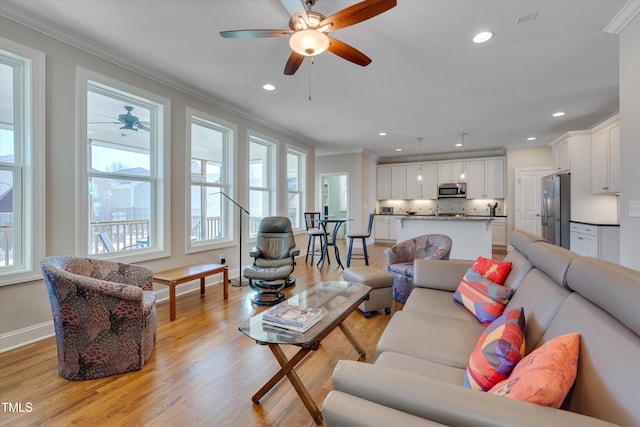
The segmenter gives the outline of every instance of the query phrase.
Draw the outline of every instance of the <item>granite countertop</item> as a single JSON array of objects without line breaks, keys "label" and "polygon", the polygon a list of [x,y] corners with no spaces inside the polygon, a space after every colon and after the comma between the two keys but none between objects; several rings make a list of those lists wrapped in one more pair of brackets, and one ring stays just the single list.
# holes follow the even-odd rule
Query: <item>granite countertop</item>
[{"label": "granite countertop", "polygon": [[397,215],[403,220],[421,220],[444,221],[485,221],[490,220],[491,217],[487,216],[452,216],[420,215]]},{"label": "granite countertop", "polygon": [[601,226],[620,226],[620,224],[616,222],[595,221],[570,220],[572,221],[569,222],[582,224],[586,225]]}]

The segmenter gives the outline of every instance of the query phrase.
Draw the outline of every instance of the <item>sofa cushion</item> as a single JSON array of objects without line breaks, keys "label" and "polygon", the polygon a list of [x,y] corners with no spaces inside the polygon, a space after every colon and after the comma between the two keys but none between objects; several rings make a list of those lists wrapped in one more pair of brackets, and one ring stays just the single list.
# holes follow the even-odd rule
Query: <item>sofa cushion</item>
[{"label": "sofa cushion", "polygon": [[415,288],[412,292],[410,297],[406,302],[402,310],[406,312],[428,313],[434,315],[449,317],[470,322],[477,324],[478,320],[477,318],[452,298],[452,292],[426,288]]},{"label": "sofa cushion", "polygon": [[476,271],[470,268],[460,282],[453,296],[455,301],[461,304],[475,316],[486,326],[501,315],[512,294],[512,290],[503,286],[497,284],[482,276]]},{"label": "sofa cushion", "polygon": [[480,256],[479,256],[474,263],[471,268],[482,276],[497,284],[503,285],[512,267],[512,263],[507,261],[502,261],[490,259]]},{"label": "sofa cushion", "polygon": [[527,258],[517,251],[510,251],[503,260],[508,261],[512,263],[511,270],[503,285],[514,290],[515,291],[519,286],[526,275],[530,272],[533,267]]},{"label": "sofa cushion", "polygon": [[391,351],[385,351],[376,358],[375,365],[380,366],[397,369],[403,371],[413,374],[421,375],[432,379],[458,385],[463,383],[466,371],[465,369],[446,365]]},{"label": "sofa cushion", "polygon": [[563,248],[546,242],[534,242],[528,245],[528,258],[533,266],[543,271],[557,283],[566,286],[566,274],[569,266],[573,260],[580,256]]},{"label": "sofa cushion", "polygon": [[511,310],[498,318],[490,324],[480,338],[470,357],[464,382],[465,387],[477,390],[487,391],[501,381],[507,378],[516,365],[524,356],[525,344],[525,321],[523,308]]},{"label": "sofa cushion", "polygon": [[459,368],[465,369],[471,352],[479,338],[486,328],[480,322],[472,322],[424,313],[398,311],[391,318],[377,343],[377,355],[387,351],[392,351]]},{"label": "sofa cushion", "polygon": [[580,335],[576,333],[571,333],[554,338],[532,352],[520,361],[508,378],[495,385],[489,392],[514,399],[526,401],[559,409],[576,378],[577,369]]}]

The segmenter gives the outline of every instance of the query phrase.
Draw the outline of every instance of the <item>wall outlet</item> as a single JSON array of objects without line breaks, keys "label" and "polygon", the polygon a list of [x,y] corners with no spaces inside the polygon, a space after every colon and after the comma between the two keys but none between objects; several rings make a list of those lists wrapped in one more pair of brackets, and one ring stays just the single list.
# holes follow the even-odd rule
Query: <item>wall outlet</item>
[{"label": "wall outlet", "polygon": [[220,254],[219,257],[219,264],[226,264],[226,259],[224,255],[225,254]]},{"label": "wall outlet", "polygon": [[629,201],[629,217],[640,217],[640,201]]}]

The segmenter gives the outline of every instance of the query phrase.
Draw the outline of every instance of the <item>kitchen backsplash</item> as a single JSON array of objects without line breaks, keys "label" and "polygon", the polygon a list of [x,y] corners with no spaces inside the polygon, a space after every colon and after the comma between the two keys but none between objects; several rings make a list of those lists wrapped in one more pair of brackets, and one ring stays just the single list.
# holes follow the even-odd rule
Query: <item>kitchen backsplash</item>
[{"label": "kitchen backsplash", "polygon": [[[393,207],[394,214],[403,214],[409,210],[416,210],[418,215],[429,215],[439,213],[463,213],[467,215],[489,215],[489,204],[497,203],[496,214],[500,216],[507,215],[504,199],[440,199],[438,200],[387,200],[379,202],[379,207]],[[380,209],[376,210],[379,214]]]}]

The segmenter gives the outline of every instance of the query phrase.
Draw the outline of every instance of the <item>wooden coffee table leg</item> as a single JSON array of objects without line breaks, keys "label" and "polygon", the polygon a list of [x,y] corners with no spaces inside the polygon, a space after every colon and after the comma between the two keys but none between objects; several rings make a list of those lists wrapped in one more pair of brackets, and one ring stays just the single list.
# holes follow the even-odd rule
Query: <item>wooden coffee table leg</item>
[{"label": "wooden coffee table leg", "polygon": [[310,394],[293,368],[312,350],[309,348],[301,348],[289,361],[279,345],[275,344],[268,344],[268,345],[281,367],[281,369],[252,397],[252,401],[256,403],[286,375],[310,414],[318,425],[322,424],[322,415],[319,409],[313,400]]},{"label": "wooden coffee table leg", "polygon": [[228,275],[228,268],[224,268],[223,271],[223,297],[224,299],[228,299],[228,284],[229,280]]},{"label": "wooden coffee table leg", "polygon": [[200,279],[200,291],[201,295],[205,294],[205,276],[202,276]]},{"label": "wooden coffee table leg", "polygon": [[348,329],[344,323],[340,323],[338,326],[350,342],[354,348],[358,353],[360,357],[358,360],[362,361],[366,359],[366,353],[364,349],[358,342],[352,332]]}]

